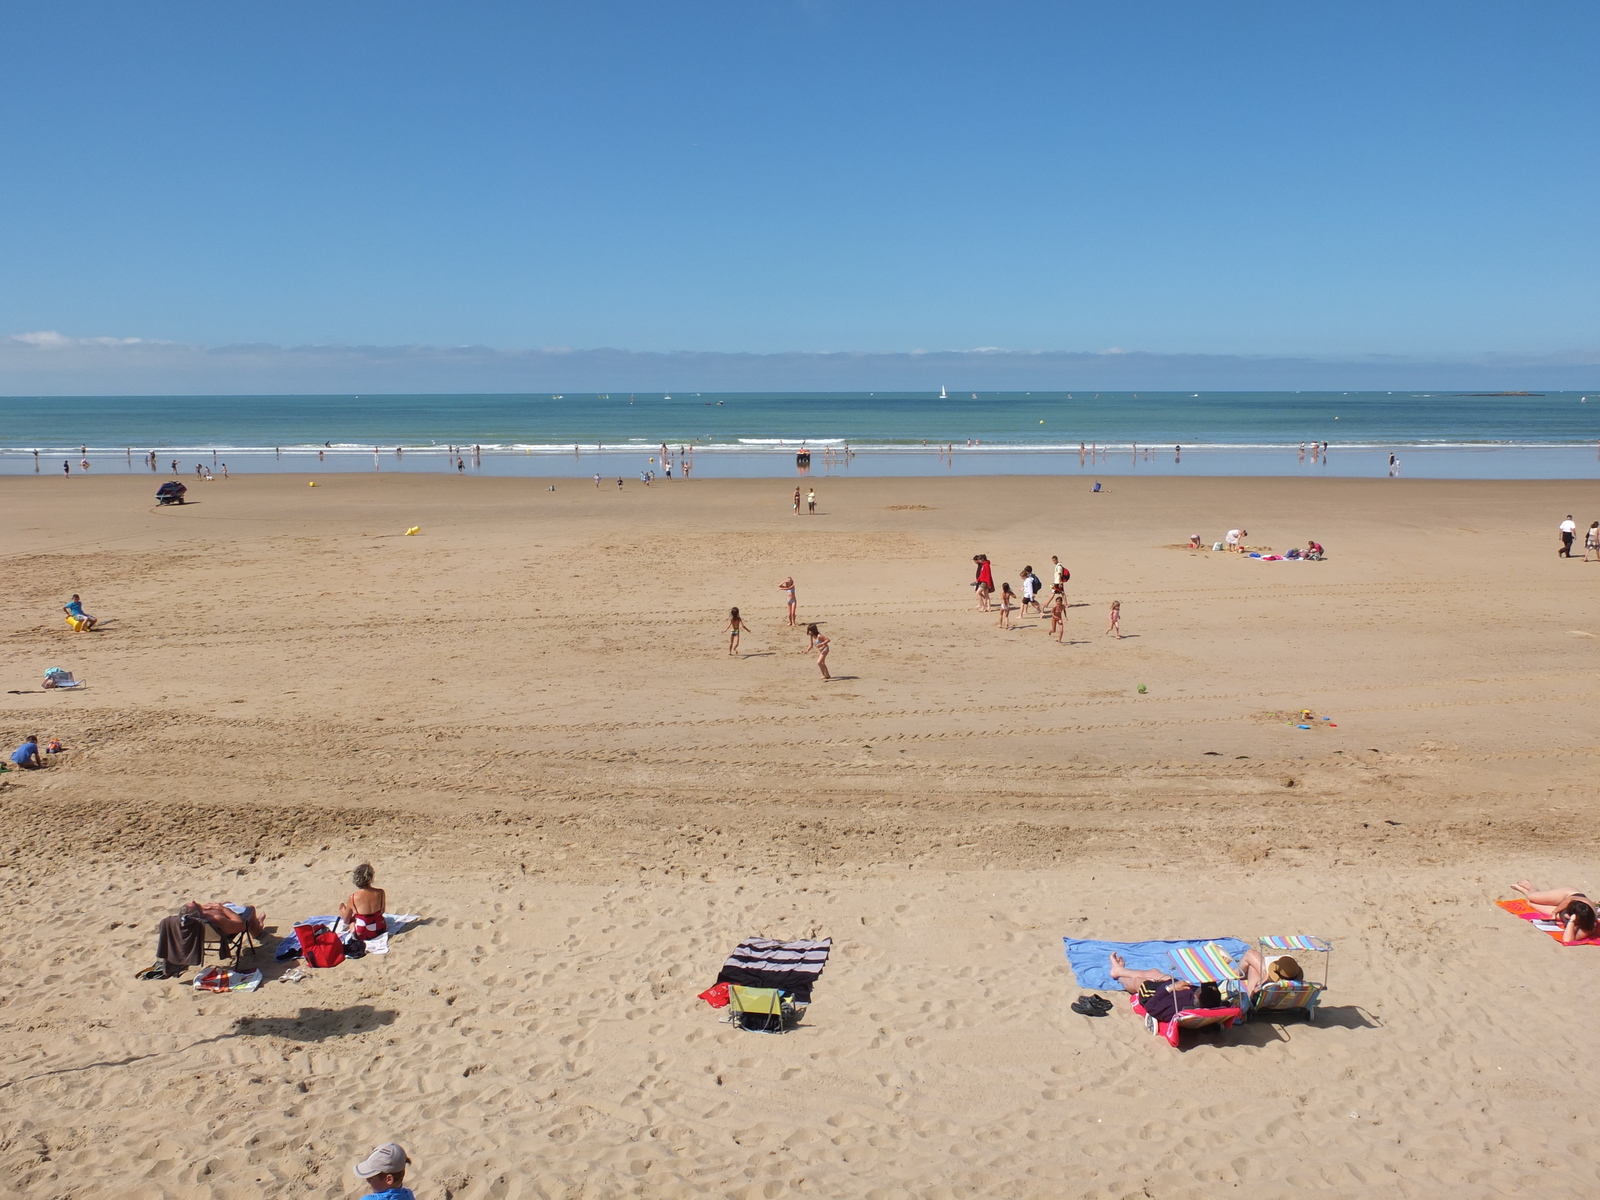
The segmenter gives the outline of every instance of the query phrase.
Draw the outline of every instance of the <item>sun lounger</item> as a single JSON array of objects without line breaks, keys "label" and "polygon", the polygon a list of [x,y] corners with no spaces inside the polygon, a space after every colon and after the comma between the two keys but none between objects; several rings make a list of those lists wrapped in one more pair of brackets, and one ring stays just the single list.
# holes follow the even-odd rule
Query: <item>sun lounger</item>
[{"label": "sun lounger", "polygon": [[1213,1027],[1228,1028],[1242,1020],[1243,1010],[1237,1005],[1228,1005],[1220,1007],[1179,1010],[1171,1020],[1161,1021],[1149,1014],[1141,1004],[1137,995],[1132,995],[1130,999],[1131,1008],[1144,1019],[1147,1027],[1151,1032],[1164,1039],[1174,1048],[1180,1048],[1181,1031]]}]

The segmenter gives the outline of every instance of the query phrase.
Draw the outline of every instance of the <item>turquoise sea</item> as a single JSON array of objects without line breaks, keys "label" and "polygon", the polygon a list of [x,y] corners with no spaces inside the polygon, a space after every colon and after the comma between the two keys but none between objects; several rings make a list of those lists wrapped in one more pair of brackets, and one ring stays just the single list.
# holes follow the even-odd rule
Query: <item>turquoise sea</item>
[{"label": "turquoise sea", "polygon": [[[63,467],[151,472],[142,456],[155,450],[162,475],[177,458],[181,474],[226,461],[231,471],[455,471],[457,456],[474,473],[564,477],[629,475],[655,468],[664,443],[676,463],[687,453],[698,477],[793,475],[797,450],[811,450],[811,472],[869,475],[1002,474],[1387,475],[1392,454],[1403,477],[1474,478],[1600,478],[1600,395],[1596,393],[1480,395],[1417,392],[1073,393],[746,393],[0,398],[0,474],[60,473]],[[1326,458],[1309,452],[1320,441],[1329,444]]]}]

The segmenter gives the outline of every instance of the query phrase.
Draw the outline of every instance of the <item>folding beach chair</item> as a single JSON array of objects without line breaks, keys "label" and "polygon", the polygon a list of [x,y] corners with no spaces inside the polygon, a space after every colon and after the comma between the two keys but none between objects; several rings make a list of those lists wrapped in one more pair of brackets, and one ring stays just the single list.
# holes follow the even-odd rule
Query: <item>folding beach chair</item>
[{"label": "folding beach chair", "polygon": [[241,964],[247,952],[253,962],[257,953],[257,946],[246,919],[244,929],[236,934],[227,934],[210,923],[202,921],[202,938],[201,961],[203,965],[207,952],[212,953],[220,961],[232,959],[235,970],[242,970]]},{"label": "folding beach chair", "polygon": [[747,1031],[780,1034],[786,1032],[788,1020],[795,1011],[779,989],[732,985],[729,989],[729,1022],[738,1028]]},{"label": "folding beach chair", "polygon": [[1250,1017],[1254,1018],[1259,1013],[1284,1013],[1303,1010],[1307,1021],[1313,1021],[1322,992],[1327,988],[1332,947],[1330,943],[1309,935],[1275,935],[1259,937],[1258,942],[1264,957],[1271,953],[1314,953],[1322,956],[1322,982],[1305,979],[1297,981],[1284,980],[1264,983],[1250,999]]}]

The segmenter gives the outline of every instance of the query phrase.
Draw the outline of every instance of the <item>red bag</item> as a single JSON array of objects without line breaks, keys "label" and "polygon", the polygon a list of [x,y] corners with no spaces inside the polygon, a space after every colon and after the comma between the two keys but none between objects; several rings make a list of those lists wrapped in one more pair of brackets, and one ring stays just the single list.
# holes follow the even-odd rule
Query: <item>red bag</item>
[{"label": "red bag", "polygon": [[304,960],[313,967],[324,968],[336,966],[344,961],[345,953],[341,942],[330,927],[316,925],[299,925],[294,927],[294,932],[300,943]]},{"label": "red bag", "polygon": [[719,1008],[727,1007],[730,1002],[729,993],[729,984],[725,982],[719,982],[697,996],[714,1008]]}]

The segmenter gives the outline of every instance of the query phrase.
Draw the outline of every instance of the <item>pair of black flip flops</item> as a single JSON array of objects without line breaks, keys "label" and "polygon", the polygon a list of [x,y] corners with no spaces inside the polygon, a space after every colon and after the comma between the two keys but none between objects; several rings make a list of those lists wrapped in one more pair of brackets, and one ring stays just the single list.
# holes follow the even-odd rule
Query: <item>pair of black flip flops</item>
[{"label": "pair of black flip flops", "polygon": [[1083,995],[1070,1005],[1072,1011],[1081,1015],[1093,1017],[1105,1016],[1113,1010],[1113,1004],[1100,995]]}]

